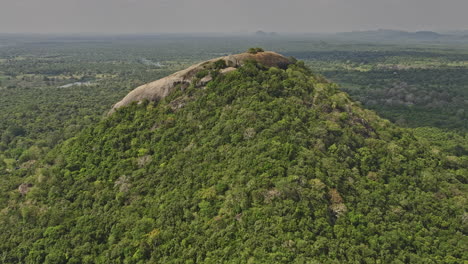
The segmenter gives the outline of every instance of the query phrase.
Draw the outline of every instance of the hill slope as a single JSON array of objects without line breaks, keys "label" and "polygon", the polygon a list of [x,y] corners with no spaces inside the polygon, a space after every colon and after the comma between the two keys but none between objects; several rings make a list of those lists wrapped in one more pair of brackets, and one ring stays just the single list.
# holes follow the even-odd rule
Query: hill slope
[{"label": "hill slope", "polygon": [[[228,64],[194,76],[189,86],[176,84],[167,95],[154,101],[140,100],[115,109],[113,114],[55,149],[38,166],[18,171],[25,175],[21,191],[11,190],[8,203],[0,213],[0,250],[4,262],[55,263],[296,263],[457,263],[467,260],[466,165],[451,157],[443,157],[415,139],[412,134],[393,125],[353,102],[333,84],[313,74],[299,62],[289,65],[287,69],[269,68],[251,60],[234,70],[220,74]],[[209,74],[212,80],[205,83],[199,82]]]}]

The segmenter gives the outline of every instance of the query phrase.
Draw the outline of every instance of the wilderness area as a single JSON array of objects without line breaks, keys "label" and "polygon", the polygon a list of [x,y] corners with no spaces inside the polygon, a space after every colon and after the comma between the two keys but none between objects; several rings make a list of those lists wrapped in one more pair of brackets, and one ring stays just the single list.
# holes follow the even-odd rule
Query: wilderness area
[{"label": "wilderness area", "polygon": [[[415,34],[379,32],[322,35],[305,34],[203,35],[189,34],[84,36],[0,35],[0,250],[0,261],[36,263],[202,263],[459,263],[466,260],[468,141],[468,48],[463,37],[445,37],[426,32]],[[136,88],[188,68],[188,83],[174,82],[166,96],[153,100],[134,101],[113,110],[114,105]],[[279,57],[288,63],[266,66],[259,62],[262,55]],[[229,56],[254,58],[230,66]]]}]

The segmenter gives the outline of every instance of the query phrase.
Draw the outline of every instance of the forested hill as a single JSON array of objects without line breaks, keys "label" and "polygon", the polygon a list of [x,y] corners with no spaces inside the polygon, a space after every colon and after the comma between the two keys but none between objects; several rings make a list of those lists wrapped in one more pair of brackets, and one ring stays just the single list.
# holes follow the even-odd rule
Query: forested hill
[{"label": "forested hill", "polygon": [[14,186],[0,202],[0,260],[6,263],[460,263],[467,260],[467,184],[468,167],[465,160],[440,153],[415,138],[412,133],[398,127],[353,102],[333,84],[314,74],[299,61],[283,68],[267,67],[254,60],[249,60],[233,70],[225,71],[229,65],[214,61],[195,74],[189,85],[177,84],[169,94],[154,101],[144,100],[118,108],[114,113],[60,145],[33,166],[15,171],[24,181],[20,188]]}]

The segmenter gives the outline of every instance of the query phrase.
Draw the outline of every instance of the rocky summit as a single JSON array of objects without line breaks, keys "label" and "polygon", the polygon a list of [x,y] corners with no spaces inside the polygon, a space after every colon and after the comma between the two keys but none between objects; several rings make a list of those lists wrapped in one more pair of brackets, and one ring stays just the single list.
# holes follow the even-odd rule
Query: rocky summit
[{"label": "rocky summit", "polygon": [[[132,91],[119,102],[114,105],[111,111],[111,113],[120,107],[125,106],[133,102],[140,102],[144,100],[155,101],[159,100],[165,97],[178,87],[184,88],[188,86],[197,76],[201,72],[214,69],[216,67],[225,69],[220,72],[223,74],[240,67],[248,61],[255,61],[265,66],[272,67],[284,68],[291,64],[291,60],[277,53],[269,51],[261,51],[263,52],[248,53],[244,53],[226,56],[199,63],[188,68],[156,81],[138,87]],[[200,80],[203,85],[212,78],[207,74],[204,79]]]}]

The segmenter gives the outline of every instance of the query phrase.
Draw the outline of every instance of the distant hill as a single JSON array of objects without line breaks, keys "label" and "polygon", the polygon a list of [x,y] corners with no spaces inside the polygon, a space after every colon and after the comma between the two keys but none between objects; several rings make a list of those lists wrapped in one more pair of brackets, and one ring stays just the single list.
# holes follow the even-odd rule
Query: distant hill
[{"label": "distant hill", "polygon": [[267,32],[260,30],[255,32],[255,36],[263,37],[268,36],[276,36],[279,34],[275,32]]},{"label": "distant hill", "polygon": [[437,39],[443,37],[444,37],[444,35],[431,31],[418,31],[416,32],[410,32],[408,33],[408,37],[412,38],[423,39]]},{"label": "distant hill", "polygon": [[206,61],[158,81],[137,88],[115,105],[111,113],[99,122],[58,146],[40,161],[14,171],[23,182],[3,193],[0,211],[0,256],[3,263],[462,263],[468,259],[466,247],[468,226],[467,205],[467,164],[456,157],[445,155],[416,139],[412,132],[398,127],[353,101],[334,84],[313,73],[299,61],[253,47],[249,52]]},{"label": "distant hill", "polygon": [[370,31],[358,31],[338,33],[337,36],[341,37],[356,38],[362,38],[367,40],[371,39],[376,40],[421,40],[425,41],[441,39],[442,38],[447,37],[447,35],[443,35],[436,32],[430,31],[423,31],[411,32],[395,30],[391,30],[381,29],[382,30]]}]

